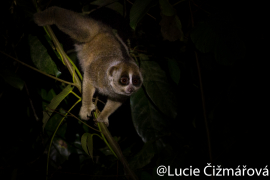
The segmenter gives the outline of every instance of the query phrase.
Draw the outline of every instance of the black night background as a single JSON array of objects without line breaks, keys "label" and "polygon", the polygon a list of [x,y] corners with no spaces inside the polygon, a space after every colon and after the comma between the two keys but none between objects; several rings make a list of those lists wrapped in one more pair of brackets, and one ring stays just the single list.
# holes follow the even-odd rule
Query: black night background
[{"label": "black night background", "polygon": [[[231,168],[236,172],[237,167],[255,172],[253,178],[266,178],[269,174],[269,105],[267,88],[269,71],[267,64],[269,49],[266,45],[269,39],[267,28],[268,22],[266,4],[256,1],[172,0],[96,0],[80,0],[74,1],[54,0],[40,0],[38,4],[42,10],[52,6],[57,6],[77,12],[86,14],[112,27],[129,46],[131,54],[142,69],[144,80],[143,87],[109,117],[110,124],[108,129],[119,145],[130,167],[139,179],[169,179],[174,178],[195,179],[200,177],[183,175],[179,177],[166,175],[160,178],[157,174],[157,166],[164,165],[173,169],[196,168],[200,169],[200,176],[209,179],[217,179],[216,175],[207,177],[203,172],[208,163],[217,168]],[[92,157],[83,150],[81,138],[84,133],[101,134],[84,125],[70,114],[79,118],[80,102],[72,108],[79,99],[73,94],[69,93],[53,111],[44,129],[42,121],[47,113],[46,108],[57,95],[63,91],[67,85],[29,68],[13,59],[16,59],[60,79],[72,82],[72,77],[66,66],[62,63],[53,43],[42,27],[37,26],[33,20],[33,14],[37,12],[33,2],[29,0],[5,0],[0,3],[1,12],[0,61],[0,109],[1,113],[0,132],[0,179],[46,179],[46,172],[48,149],[50,147],[47,179],[128,179],[127,172],[120,161],[111,152],[105,143],[98,136],[93,136]],[[80,70],[72,39],[53,25],[52,29],[68,56]],[[70,112],[63,121],[50,144],[53,133],[65,114],[71,108]],[[245,178],[249,176],[248,171],[234,178]],[[81,98],[81,94],[75,86],[72,91]],[[91,118],[87,124],[97,129]],[[105,103],[106,98],[99,95],[99,99]],[[98,103],[98,109],[102,110],[104,104]],[[46,66],[40,62],[49,62],[53,64]],[[207,174],[214,173],[208,167]],[[232,175],[223,175],[230,180]],[[261,170],[259,176],[255,170]]]}]

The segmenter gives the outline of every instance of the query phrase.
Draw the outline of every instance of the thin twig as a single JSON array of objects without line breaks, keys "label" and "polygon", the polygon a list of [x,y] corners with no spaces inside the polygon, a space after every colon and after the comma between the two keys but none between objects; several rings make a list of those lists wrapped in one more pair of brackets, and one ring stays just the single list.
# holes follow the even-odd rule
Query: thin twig
[{"label": "thin twig", "polygon": [[75,72],[75,70],[73,66],[69,61],[65,52],[59,42],[54,33],[49,25],[46,25],[45,27],[51,38],[55,46],[61,55],[62,55],[63,59],[64,62],[70,73],[73,78],[73,80],[76,88],[77,87],[78,89],[80,93],[81,91],[81,82],[79,78]]},{"label": "thin twig", "polygon": [[76,84],[60,79],[48,74],[43,72],[44,71],[40,71],[40,70],[29,65],[11,56],[7,54],[2,51],[0,51],[0,53],[1,53],[14,60],[31,69],[40,73],[56,80],[61,82],[75,86]]},{"label": "thin twig", "polygon": [[[67,118],[69,116],[75,118],[76,119],[88,127],[100,133],[101,133],[99,130],[94,128],[90,126],[86,123],[73,114],[69,112],[65,111],[65,113],[67,113],[71,115],[66,115]],[[46,108],[53,112],[54,112],[61,115],[61,116],[65,116],[65,114],[61,113],[58,111],[57,110],[59,109],[52,109],[47,106],[46,107]]]},{"label": "thin twig", "polygon": [[[201,74],[200,63],[199,65],[198,55],[196,51],[194,51],[195,55],[195,56],[197,67],[198,74],[200,87],[201,97],[202,103],[203,115],[206,131],[207,136],[208,148],[209,158],[212,165],[213,163],[212,152],[211,143],[210,132],[208,123],[207,119],[206,110],[205,99],[203,89],[202,79]],[[194,22],[193,15],[191,7],[191,4],[189,0],[189,5],[191,17],[192,29],[194,26]],[[214,176],[211,176],[212,180],[214,180]]]},{"label": "thin twig", "polygon": [[208,148],[210,160],[211,163],[213,163],[212,154],[211,145],[210,132],[208,123],[207,118],[206,111],[205,100],[204,96],[202,80],[200,68],[197,52],[195,51],[196,62],[197,66],[198,74],[199,77],[200,89],[202,101],[203,114],[205,125],[207,135],[208,143]]}]

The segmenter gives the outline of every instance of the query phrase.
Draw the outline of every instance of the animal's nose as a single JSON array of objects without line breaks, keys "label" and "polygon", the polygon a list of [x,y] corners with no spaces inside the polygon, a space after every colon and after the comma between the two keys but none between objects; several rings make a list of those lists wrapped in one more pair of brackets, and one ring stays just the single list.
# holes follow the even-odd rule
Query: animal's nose
[{"label": "animal's nose", "polygon": [[135,90],[134,89],[130,87],[130,88],[127,89],[128,92],[131,93]]}]

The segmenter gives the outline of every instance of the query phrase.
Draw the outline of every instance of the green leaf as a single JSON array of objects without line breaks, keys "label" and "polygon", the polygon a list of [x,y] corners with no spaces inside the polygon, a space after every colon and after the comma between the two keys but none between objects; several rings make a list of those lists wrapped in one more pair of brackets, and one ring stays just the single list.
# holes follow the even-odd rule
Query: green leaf
[{"label": "green leaf", "polygon": [[30,48],[31,58],[36,67],[42,71],[49,74],[54,75],[57,77],[58,75],[62,73],[59,71],[58,70],[56,65],[49,55],[46,48],[45,48],[36,36],[29,35],[29,39],[28,37]]},{"label": "green leaf", "polygon": [[167,58],[168,62],[168,66],[170,75],[173,80],[176,84],[178,84],[180,79],[180,70],[178,66],[178,64],[176,60]]},{"label": "green leaf", "polygon": [[135,155],[129,163],[130,167],[135,170],[136,169],[142,168],[146,165],[150,163],[152,158],[154,157],[155,153],[153,146],[153,144],[152,142],[149,142],[145,143],[143,147],[138,154]]},{"label": "green leaf", "polygon": [[42,102],[42,106],[43,110],[47,111],[46,110],[46,106],[47,108],[48,102],[50,102],[56,95],[56,94],[54,90],[55,89],[51,89],[47,92],[45,89],[41,89],[41,90],[40,94],[43,100]]},{"label": "green leaf", "polygon": [[130,11],[130,24],[131,28],[135,30],[136,27],[138,23],[144,16],[148,11],[150,8],[152,4],[153,1],[154,3],[154,0],[136,0],[133,5]]},{"label": "green leaf", "polygon": [[217,62],[223,65],[232,65],[236,61],[244,57],[245,55],[245,45],[243,42],[238,36],[235,31],[235,29],[231,23],[221,19],[212,19],[205,22],[201,23],[192,31],[191,35],[191,39],[195,45],[197,49],[204,53],[213,52]]},{"label": "green leaf", "polygon": [[56,94],[54,90],[55,89],[50,89],[48,92],[48,94],[45,89],[41,89],[40,96],[41,94],[42,99],[47,101],[51,101],[53,98],[54,96],[55,98]]},{"label": "green leaf", "polygon": [[160,24],[161,28],[161,32],[164,39],[164,40],[175,41],[179,39],[181,41],[183,41],[183,37],[182,26],[181,22],[178,17],[178,16],[175,15],[171,16],[166,16],[162,14],[162,18],[159,24]]},{"label": "green leaf", "polygon": [[169,84],[165,73],[156,62],[152,61],[149,61],[147,56],[142,54],[139,54],[139,55],[141,59],[141,66],[145,73],[144,74],[144,80],[143,84],[145,87],[147,94],[162,113],[168,116],[168,117],[175,118],[177,114],[177,109],[176,105],[177,105],[176,99],[172,91],[171,90],[170,84]]},{"label": "green leaf", "polygon": [[164,39],[164,40],[175,41],[179,39],[181,41],[183,41],[183,38],[182,25],[180,20],[176,14],[176,13],[172,5],[166,0],[159,0],[159,2],[161,10],[161,14],[162,18],[159,24],[160,24],[161,28],[162,35]]},{"label": "green leaf", "polygon": [[22,90],[24,86],[24,81],[20,78],[13,72],[7,69],[0,69],[0,76],[9,84],[15,88],[18,88],[16,89]]},{"label": "green leaf", "polygon": [[96,134],[84,133],[81,138],[81,142],[83,150],[92,158],[93,161],[93,135],[94,135]]},{"label": "green leaf", "polygon": [[145,93],[144,92],[143,88],[140,88],[137,92],[132,95],[130,99],[131,111],[133,123],[136,130],[138,134],[142,139],[145,142],[151,141],[155,138],[164,134],[162,133],[166,133],[166,130],[164,129],[166,126],[165,118],[160,113],[152,104],[148,99]]},{"label": "green leaf", "polygon": [[45,127],[47,122],[51,115],[58,106],[67,95],[71,92],[74,87],[73,87],[70,85],[68,85],[63,91],[53,98],[49,105],[48,105],[43,113],[43,130],[44,128]]},{"label": "green leaf", "polygon": [[167,16],[173,16],[175,13],[175,11],[172,5],[166,0],[159,0],[160,7],[161,9],[161,13]]}]

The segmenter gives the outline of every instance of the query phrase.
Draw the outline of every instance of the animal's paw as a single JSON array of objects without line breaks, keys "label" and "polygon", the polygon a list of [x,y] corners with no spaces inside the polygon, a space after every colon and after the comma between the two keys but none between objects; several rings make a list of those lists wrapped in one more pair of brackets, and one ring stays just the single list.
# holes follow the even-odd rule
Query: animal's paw
[{"label": "animal's paw", "polygon": [[91,112],[96,109],[95,105],[92,103],[89,107],[87,106],[82,106],[80,110],[79,117],[80,115],[81,119],[85,120],[89,120],[89,119],[91,116]]},{"label": "animal's paw", "polygon": [[109,122],[108,118],[101,118],[100,116],[96,119],[94,119],[95,123],[96,126],[96,123],[101,122],[102,122],[108,127],[109,126]]}]

